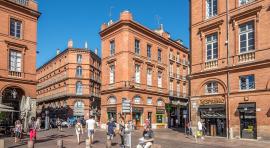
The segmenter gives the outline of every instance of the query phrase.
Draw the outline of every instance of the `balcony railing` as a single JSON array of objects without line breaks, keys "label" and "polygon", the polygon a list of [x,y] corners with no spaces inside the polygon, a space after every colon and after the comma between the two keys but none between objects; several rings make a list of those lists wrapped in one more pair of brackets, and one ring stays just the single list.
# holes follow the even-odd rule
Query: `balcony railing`
[{"label": "balcony railing", "polygon": [[219,67],[218,66],[218,60],[213,60],[209,61],[206,61],[205,64],[205,69],[210,69]]},{"label": "balcony railing", "polygon": [[20,72],[13,71],[9,71],[9,76],[14,77],[21,78],[22,77],[22,73]]},{"label": "balcony railing", "polygon": [[46,87],[52,84],[57,83],[67,78],[67,74],[65,71],[64,73],[59,75],[60,76],[53,77],[49,80],[45,80],[45,81],[40,83],[37,85],[37,89],[41,89]]},{"label": "balcony railing", "polygon": [[187,76],[182,76],[182,80],[185,81],[187,80]]},{"label": "balcony railing", "polygon": [[185,66],[188,66],[189,64],[190,63],[186,60],[182,60],[182,64]]},{"label": "balcony railing", "polygon": [[242,53],[238,55],[238,59],[239,63],[248,62],[256,60],[255,59],[255,52],[253,51],[251,52]]},{"label": "balcony railing", "polygon": [[8,0],[11,1],[24,6],[28,6],[29,2],[29,0]]},{"label": "balcony railing", "polygon": [[175,56],[170,54],[169,57],[170,60],[175,61],[176,59],[176,57]]},{"label": "balcony railing", "polygon": [[187,94],[182,92],[169,90],[169,96],[172,97],[182,98],[186,98],[187,96]]}]

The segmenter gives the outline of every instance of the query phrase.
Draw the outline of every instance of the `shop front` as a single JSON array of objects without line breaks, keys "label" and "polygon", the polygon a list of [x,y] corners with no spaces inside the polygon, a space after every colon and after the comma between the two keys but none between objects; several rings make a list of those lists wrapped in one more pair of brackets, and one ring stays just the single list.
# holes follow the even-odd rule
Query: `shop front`
[{"label": "shop front", "polygon": [[199,112],[203,125],[204,134],[208,136],[215,136],[226,137],[226,117],[225,100],[222,98],[212,98],[208,99],[204,99],[200,100]]},{"label": "shop front", "polygon": [[143,108],[141,107],[133,107],[132,110],[132,116],[133,122],[136,128],[138,128],[142,126],[143,122],[142,116],[143,112]]},{"label": "shop front", "polygon": [[108,118],[106,119],[110,119],[113,118],[116,122],[117,120],[117,108],[115,107],[108,107],[107,110],[107,116]]},{"label": "shop front", "polygon": [[240,121],[240,132],[241,138],[250,139],[256,139],[257,137],[257,130],[256,113],[256,103],[239,103],[238,109],[239,113]]},{"label": "shop front", "polygon": [[166,117],[165,113],[165,109],[157,108],[156,111],[156,124],[157,128],[159,128],[164,127],[166,123],[165,122]]},{"label": "shop front", "polygon": [[170,127],[184,128],[185,126],[185,121],[187,117],[187,108],[188,110],[187,106],[188,102],[187,101],[173,100],[171,102],[170,117],[169,122],[170,120]]}]

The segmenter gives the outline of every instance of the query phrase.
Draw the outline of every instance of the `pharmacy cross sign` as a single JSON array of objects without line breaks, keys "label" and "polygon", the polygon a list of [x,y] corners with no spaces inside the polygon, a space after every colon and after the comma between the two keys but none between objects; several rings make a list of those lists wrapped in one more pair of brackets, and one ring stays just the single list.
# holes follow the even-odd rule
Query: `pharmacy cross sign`
[{"label": "pharmacy cross sign", "polygon": [[131,111],[131,101],[124,98],[122,100],[122,113],[130,113]]}]

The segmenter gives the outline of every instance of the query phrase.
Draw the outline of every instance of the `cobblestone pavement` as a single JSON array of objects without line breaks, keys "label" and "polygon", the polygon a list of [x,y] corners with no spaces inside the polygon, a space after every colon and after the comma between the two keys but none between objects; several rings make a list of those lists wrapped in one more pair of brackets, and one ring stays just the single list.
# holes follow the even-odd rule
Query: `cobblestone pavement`
[{"label": "cobblestone pavement", "polygon": [[[227,140],[224,138],[219,138],[207,137],[203,140],[196,143],[195,139],[190,137],[190,138],[186,137],[183,133],[169,129],[160,129],[154,131],[155,135],[155,143],[160,144],[162,148],[221,148],[264,148],[268,147],[270,143],[266,142],[259,141],[253,140]],[[85,142],[86,134],[82,137],[82,141],[79,146],[77,143],[74,129],[69,129],[65,128],[67,129],[63,129],[63,132],[59,132],[55,129],[47,131],[42,131],[38,133],[37,142],[36,140],[35,148],[56,148],[56,144],[58,139],[63,139],[64,145],[65,148],[85,148]],[[98,130],[95,134],[94,143],[93,148],[105,148],[106,135],[104,130]],[[15,144],[13,138],[5,138],[5,147],[10,148],[23,148],[27,147],[26,142],[28,139],[24,139],[21,143]],[[136,147],[138,140],[141,136],[142,131],[134,131],[132,134],[132,147]],[[113,141],[113,148],[119,148],[120,138],[121,137],[117,136]]]}]

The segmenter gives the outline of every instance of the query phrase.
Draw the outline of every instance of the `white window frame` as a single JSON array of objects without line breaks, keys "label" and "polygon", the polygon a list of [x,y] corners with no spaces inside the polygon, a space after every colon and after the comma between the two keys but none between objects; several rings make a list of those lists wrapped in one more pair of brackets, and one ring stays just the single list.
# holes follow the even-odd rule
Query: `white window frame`
[{"label": "white window frame", "polygon": [[135,83],[140,83],[140,74],[141,68],[139,64],[135,64]]},{"label": "white window frame", "polygon": [[[218,0],[206,0],[206,17],[207,19],[212,17],[217,16],[218,12]],[[216,1],[216,9],[214,9],[214,1]]]},{"label": "white window frame", "polygon": [[151,68],[147,68],[147,84],[148,86],[152,86],[152,69]]},{"label": "white window frame", "polygon": [[10,50],[9,57],[9,71],[18,72],[22,72],[22,53],[18,51],[14,50]]},{"label": "white window frame", "polygon": [[147,56],[148,60],[152,60],[151,59],[152,54],[151,56],[152,52],[151,54],[152,50],[152,46],[149,44],[147,44]]},{"label": "white window frame", "polygon": [[174,64],[170,63],[169,68],[169,74],[171,78],[173,75],[173,65]]},{"label": "white window frame", "polygon": [[77,63],[81,64],[82,62],[82,55],[81,54],[77,54]]},{"label": "white window frame", "polygon": [[110,73],[110,79],[109,83],[112,84],[116,83],[115,82],[115,65],[110,65],[109,69]]},{"label": "white window frame", "polygon": [[147,100],[147,105],[152,105],[153,103],[152,97],[148,97]]},{"label": "white window frame", "polygon": [[205,88],[205,94],[217,94],[218,92],[218,82],[214,81],[213,81],[206,83]]},{"label": "white window frame", "polygon": [[[205,37],[206,56],[206,61],[209,61],[218,59],[218,34],[216,33],[208,35]],[[211,49],[211,56],[209,60],[208,58],[208,46],[211,46],[210,51]],[[216,49],[216,57],[214,56],[214,52]],[[214,48],[214,46],[216,43],[216,48]],[[207,39],[210,38],[210,39],[208,42]],[[216,37],[216,38],[213,37],[217,36]]]},{"label": "white window frame", "polygon": [[162,88],[162,72],[160,71],[158,71],[158,88]]},{"label": "white window frame", "polygon": [[76,76],[78,77],[82,77],[82,66],[77,66],[76,71]]},{"label": "white window frame", "polygon": [[[10,21],[10,36],[12,36],[18,38],[22,38],[22,21],[17,20],[13,18],[11,18]],[[14,29],[12,32],[12,27]]]},{"label": "white window frame", "polygon": [[82,95],[83,93],[83,86],[81,81],[77,81],[79,82],[76,82],[76,95]]},{"label": "white window frame", "polygon": [[161,63],[162,61],[162,51],[159,47],[158,49],[158,62]]},{"label": "white window frame", "polygon": [[116,55],[115,54],[115,40],[111,40],[110,43],[110,56]]},{"label": "white window frame", "polygon": [[180,94],[181,86],[180,88],[180,83],[177,83],[177,87],[176,91],[179,95]]},{"label": "white window frame", "polygon": [[169,90],[172,91],[173,91],[173,81],[170,81],[169,84]]},{"label": "white window frame", "polygon": [[[244,76],[240,76],[239,79],[239,88],[241,91],[254,90],[255,90],[255,76],[253,75],[246,75]],[[243,84],[242,83],[241,79],[245,79],[246,83],[245,81],[245,84]],[[248,78],[253,77],[253,82],[251,81],[250,83],[250,79]],[[242,88],[243,85],[246,87],[244,88]]]},{"label": "white window frame", "polygon": [[[239,25],[239,51],[240,55],[242,53],[251,52],[249,51],[254,51],[255,49],[255,33],[253,20],[252,22],[244,23],[246,24]],[[241,36],[242,36],[245,35],[245,42],[244,40],[245,44],[245,51],[241,51]],[[249,38],[251,34],[253,34],[253,38],[249,39]],[[251,42],[253,42],[253,45],[249,46],[250,41]],[[242,28],[246,29],[244,30],[246,31],[241,31]],[[248,25],[251,25],[251,29],[247,28],[250,26]],[[253,46],[253,48],[249,48],[251,47]]]},{"label": "white window frame", "polygon": [[139,96],[135,96],[134,99],[134,104],[141,104],[141,97]]},{"label": "white window frame", "polygon": [[135,48],[135,53],[136,55],[140,55],[140,40],[136,39],[135,40],[134,44]]}]

